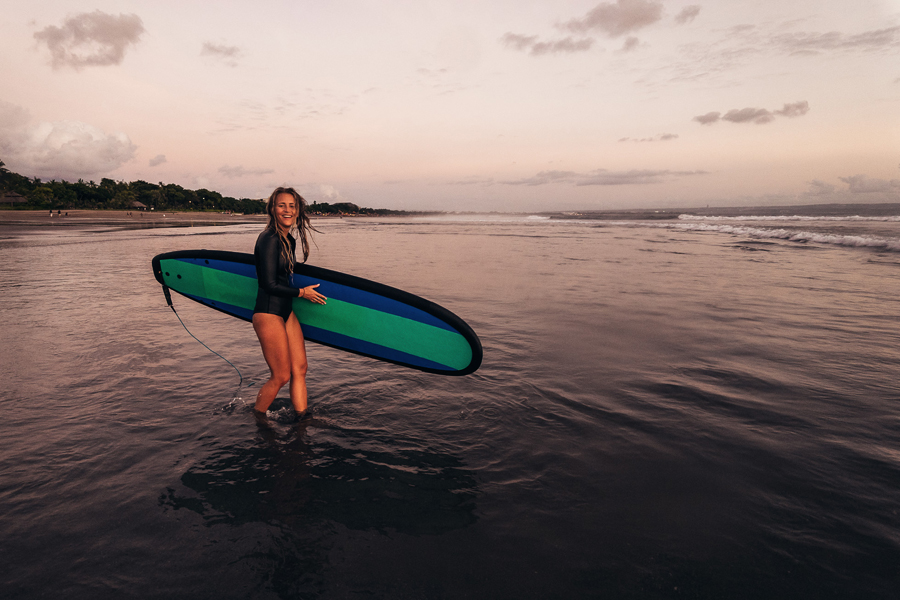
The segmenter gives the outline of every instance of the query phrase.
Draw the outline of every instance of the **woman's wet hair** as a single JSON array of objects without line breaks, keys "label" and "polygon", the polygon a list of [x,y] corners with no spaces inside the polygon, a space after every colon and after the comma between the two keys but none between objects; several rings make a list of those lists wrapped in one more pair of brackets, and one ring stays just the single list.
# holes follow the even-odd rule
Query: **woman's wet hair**
[{"label": "woman's wet hair", "polygon": [[[291,187],[278,187],[273,191],[268,200],[266,207],[268,217],[267,228],[279,234],[282,245],[282,254],[287,260],[291,273],[293,273],[295,259],[290,249],[290,244],[286,236],[293,235],[299,238],[304,262],[308,259],[310,250],[309,241],[315,228],[311,226],[309,217],[307,213],[307,204],[304,198]],[[278,196],[285,194],[292,196],[296,204],[297,211],[295,220],[289,231],[284,231],[278,224],[275,214],[275,207]]]}]

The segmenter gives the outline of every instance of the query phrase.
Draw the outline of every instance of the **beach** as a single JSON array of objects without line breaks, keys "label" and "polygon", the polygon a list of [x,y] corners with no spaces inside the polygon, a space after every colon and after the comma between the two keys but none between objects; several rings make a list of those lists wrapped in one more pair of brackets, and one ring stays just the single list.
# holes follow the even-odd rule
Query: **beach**
[{"label": "beach", "polygon": [[76,227],[22,225],[6,226],[0,239],[1,344],[0,403],[6,410],[0,456],[0,555],[6,568],[0,589],[4,599],[56,595],[68,598],[516,598],[893,598],[900,583],[900,506],[895,487],[900,478],[900,338],[896,279],[900,269],[900,218],[854,213],[833,220],[767,216],[615,220],[483,215],[318,220],[310,263],[405,289],[447,308],[471,325],[485,348],[482,367],[467,377],[435,376],[309,343],[310,417],[298,422],[284,392],[262,424],[253,417],[251,403],[269,373],[250,325],[173,293],[174,315],[151,271],[151,257],[163,252],[202,248],[250,253],[263,222],[208,227],[182,214],[179,227],[134,228],[126,215]]},{"label": "beach", "polygon": [[169,227],[217,226],[256,223],[265,223],[265,215],[245,215],[205,212],[196,212],[100,210],[88,210],[0,210],[0,227],[114,227],[132,229]]}]

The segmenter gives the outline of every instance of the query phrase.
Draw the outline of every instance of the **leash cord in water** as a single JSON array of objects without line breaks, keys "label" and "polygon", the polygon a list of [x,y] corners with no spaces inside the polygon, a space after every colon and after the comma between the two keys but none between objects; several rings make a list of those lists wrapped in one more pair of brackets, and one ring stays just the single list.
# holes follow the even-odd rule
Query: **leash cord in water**
[{"label": "leash cord in water", "polygon": [[242,384],[243,378],[240,372],[234,364],[217,352],[213,350],[191,333],[179,316],[172,303],[168,287],[164,285],[164,291],[168,305],[176,316],[184,328],[194,339],[208,350],[223,360],[235,369],[240,378],[239,389]]}]

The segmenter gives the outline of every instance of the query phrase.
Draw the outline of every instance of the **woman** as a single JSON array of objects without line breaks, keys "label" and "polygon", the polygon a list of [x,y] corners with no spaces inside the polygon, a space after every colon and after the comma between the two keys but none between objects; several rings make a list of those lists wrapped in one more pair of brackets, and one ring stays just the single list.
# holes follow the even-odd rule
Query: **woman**
[{"label": "woman", "polygon": [[299,233],[304,263],[309,255],[308,237],[314,230],[305,211],[306,202],[293,188],[278,187],[271,195],[267,204],[268,222],[266,228],[258,237],[254,253],[259,287],[252,322],[261,345],[265,360],[271,371],[271,376],[258,393],[254,409],[264,415],[281,388],[289,381],[291,401],[299,417],[307,410],[307,390],[306,386],[307,358],[303,333],[296,316],[292,311],[293,299],[298,297],[317,304],[325,304],[326,298],[315,290],[318,284],[300,288],[293,287],[291,277],[294,270],[296,242],[295,235]]}]

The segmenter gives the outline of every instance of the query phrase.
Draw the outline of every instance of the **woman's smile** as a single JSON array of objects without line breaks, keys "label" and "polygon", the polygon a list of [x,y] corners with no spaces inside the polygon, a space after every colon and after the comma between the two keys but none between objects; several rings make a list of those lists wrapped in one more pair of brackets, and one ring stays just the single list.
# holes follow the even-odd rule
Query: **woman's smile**
[{"label": "woman's smile", "polygon": [[290,230],[294,224],[296,216],[296,210],[294,198],[287,194],[282,194],[277,198],[274,212],[279,225],[284,228]]}]

